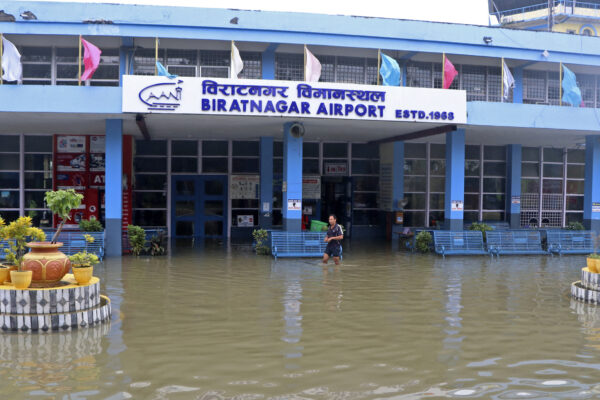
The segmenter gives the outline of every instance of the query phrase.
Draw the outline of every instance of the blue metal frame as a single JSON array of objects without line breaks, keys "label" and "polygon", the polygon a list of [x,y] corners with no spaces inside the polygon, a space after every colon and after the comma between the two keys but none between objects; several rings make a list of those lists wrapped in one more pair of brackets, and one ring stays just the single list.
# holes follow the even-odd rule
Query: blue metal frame
[{"label": "blue metal frame", "polygon": [[[228,197],[228,177],[224,175],[173,175],[171,186],[172,199],[171,216],[172,237],[177,238],[188,238],[192,237],[197,239],[214,238],[224,239],[227,235]],[[195,210],[193,216],[176,216],[176,201],[190,201],[194,202]],[[218,216],[205,214],[205,201],[223,201],[223,216]],[[190,236],[176,235],[176,225],[178,221],[190,221],[194,223],[194,235]],[[222,233],[219,235],[205,235],[204,226],[206,221],[222,221]],[[217,181],[222,183],[224,192],[220,195],[207,195],[204,190],[206,183],[212,181]],[[194,193],[189,195],[178,194],[176,189],[177,182],[189,181],[194,182]]]}]

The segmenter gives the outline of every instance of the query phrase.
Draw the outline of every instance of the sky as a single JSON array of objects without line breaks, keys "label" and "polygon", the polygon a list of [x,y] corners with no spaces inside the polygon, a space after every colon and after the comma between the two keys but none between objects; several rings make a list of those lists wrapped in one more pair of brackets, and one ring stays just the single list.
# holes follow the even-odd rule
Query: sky
[{"label": "sky", "polygon": [[[400,19],[411,19],[481,25],[488,25],[488,0],[390,0],[365,0],[361,1],[343,0],[304,0],[300,1],[270,0],[129,0],[109,0],[105,1],[91,0],[69,0],[69,2],[139,4],[214,8],[226,8],[277,11],[287,11],[317,13],[324,14],[395,18]],[[55,0],[34,0],[38,1],[57,1]]]}]

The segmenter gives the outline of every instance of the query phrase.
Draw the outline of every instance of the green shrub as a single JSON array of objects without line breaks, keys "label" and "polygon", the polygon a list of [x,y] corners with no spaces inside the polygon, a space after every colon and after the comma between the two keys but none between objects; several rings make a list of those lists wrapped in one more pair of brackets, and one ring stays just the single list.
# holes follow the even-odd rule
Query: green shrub
[{"label": "green shrub", "polygon": [[416,239],[416,248],[419,252],[424,253],[425,253],[429,252],[432,241],[432,237],[430,233],[426,231],[422,231],[417,234]]},{"label": "green shrub", "polygon": [[570,222],[566,227],[567,230],[585,230],[585,228],[583,224],[579,222]]},{"label": "green shrub", "polygon": [[131,249],[132,253],[137,256],[145,249],[146,235],[145,230],[138,226],[132,225],[128,225],[128,236]]},{"label": "green shrub", "polygon": [[483,223],[474,222],[469,226],[469,230],[474,231],[481,231],[484,241],[486,238],[486,233],[487,231],[491,231],[494,229],[489,224]]},{"label": "green shrub", "polygon": [[256,245],[255,249],[257,255],[266,255],[270,254],[270,250],[267,244],[268,234],[267,230],[263,229],[256,229],[252,232],[252,236],[254,240]]},{"label": "green shrub", "polygon": [[104,229],[100,221],[99,221],[95,219],[91,220],[81,220],[79,223],[79,227],[82,232],[102,232]]}]

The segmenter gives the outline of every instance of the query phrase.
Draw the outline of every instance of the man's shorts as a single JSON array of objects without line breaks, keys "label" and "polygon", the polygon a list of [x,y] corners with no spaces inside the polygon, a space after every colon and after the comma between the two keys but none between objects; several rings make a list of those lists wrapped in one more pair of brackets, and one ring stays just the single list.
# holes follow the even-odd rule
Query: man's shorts
[{"label": "man's shorts", "polygon": [[341,248],[340,246],[327,246],[325,251],[325,255],[326,254],[331,257],[338,257],[340,256]]}]

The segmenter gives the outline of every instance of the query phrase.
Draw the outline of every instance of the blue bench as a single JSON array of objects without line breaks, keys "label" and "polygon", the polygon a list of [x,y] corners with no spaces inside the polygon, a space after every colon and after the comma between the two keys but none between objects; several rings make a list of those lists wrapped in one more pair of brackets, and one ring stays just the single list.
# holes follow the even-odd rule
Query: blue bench
[{"label": "blue bench", "polygon": [[579,231],[557,230],[548,230],[546,234],[547,236],[547,249],[549,253],[562,255],[563,254],[588,254],[594,252],[594,237],[592,231]]},{"label": "blue bench", "polygon": [[542,248],[540,232],[536,231],[519,230],[515,231],[507,230],[502,231],[490,231],[486,232],[486,239],[488,251],[491,256],[495,255],[497,256],[511,254],[516,255],[523,254],[543,254],[547,253]]},{"label": "blue bench", "polygon": [[[59,250],[68,256],[86,250],[90,253],[96,254],[101,261],[104,255],[104,244],[105,236],[104,232],[92,232],[70,231],[61,231],[57,239],[57,242],[62,242],[63,246]],[[55,230],[44,230],[47,240],[50,241],[54,234]],[[87,243],[87,248],[86,247],[86,241],[84,235],[91,235],[94,239],[94,243]]]},{"label": "blue bench", "polygon": [[435,252],[445,257],[445,255],[483,255],[487,254],[484,248],[482,232],[478,231],[433,231],[433,235]]},{"label": "blue bench", "polygon": [[324,240],[327,232],[306,232],[294,233],[270,231],[271,245],[271,252],[275,259],[279,257],[320,257],[324,254],[327,244]]}]

